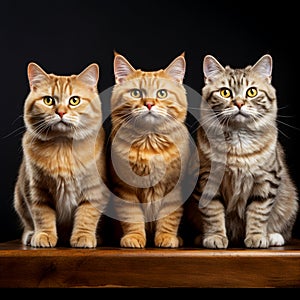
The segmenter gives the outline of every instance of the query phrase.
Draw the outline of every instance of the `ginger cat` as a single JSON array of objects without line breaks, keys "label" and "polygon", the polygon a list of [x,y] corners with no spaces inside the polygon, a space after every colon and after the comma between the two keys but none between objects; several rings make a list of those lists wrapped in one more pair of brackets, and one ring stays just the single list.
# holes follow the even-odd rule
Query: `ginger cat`
[{"label": "ginger cat", "polygon": [[63,244],[68,243],[73,247],[93,248],[97,246],[97,226],[107,199],[104,183],[105,177],[104,173],[105,161],[102,152],[105,134],[102,128],[102,113],[101,104],[97,89],[99,74],[99,66],[94,63],[90,65],[78,75],[62,76],[46,73],[41,67],[34,63],[28,63],[28,77],[30,85],[30,91],[24,105],[24,120],[26,128],[22,141],[23,157],[15,187],[14,207],[20,218],[23,228],[22,240],[23,244],[35,247],[55,247],[59,241]]},{"label": "ginger cat", "polygon": [[115,85],[112,92],[111,103],[112,132],[111,137],[111,156],[110,175],[112,190],[115,196],[114,201],[117,216],[123,230],[120,242],[121,247],[142,248],[153,243],[157,247],[169,247],[174,248],[182,245],[182,240],[178,235],[178,230],[183,212],[182,205],[184,201],[182,194],[182,176],[185,172],[186,163],[189,155],[189,134],[184,122],[187,114],[187,100],[185,88],[182,83],[185,73],[185,57],[181,55],[174,59],[167,68],[156,71],[148,71],[136,70],[122,55],[115,53],[114,63]]}]

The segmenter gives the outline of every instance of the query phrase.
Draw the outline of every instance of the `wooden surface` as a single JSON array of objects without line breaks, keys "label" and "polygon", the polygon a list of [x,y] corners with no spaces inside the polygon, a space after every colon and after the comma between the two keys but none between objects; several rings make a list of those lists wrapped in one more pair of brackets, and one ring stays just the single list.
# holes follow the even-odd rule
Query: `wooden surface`
[{"label": "wooden surface", "polygon": [[300,240],[294,240],[291,244],[281,247],[275,247],[268,249],[238,249],[212,250],[200,248],[158,249],[154,248],[148,249],[132,249],[99,247],[95,249],[79,249],[65,248],[37,249],[21,245],[20,241],[13,241],[0,244],[0,287],[15,288],[20,287],[33,288],[95,287],[206,287],[210,288],[217,287],[300,287]]}]

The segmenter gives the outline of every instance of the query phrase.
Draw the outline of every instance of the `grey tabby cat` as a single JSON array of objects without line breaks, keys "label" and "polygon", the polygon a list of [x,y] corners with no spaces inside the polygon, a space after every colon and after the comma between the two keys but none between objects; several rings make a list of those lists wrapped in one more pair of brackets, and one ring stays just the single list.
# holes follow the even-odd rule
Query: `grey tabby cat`
[{"label": "grey tabby cat", "polygon": [[277,111],[277,105],[276,92],[271,82],[272,70],[272,58],[269,54],[262,56],[254,65],[239,69],[234,69],[229,66],[223,67],[212,55],[208,55],[204,58],[203,67],[205,83],[202,91],[201,120],[197,135],[200,164],[199,180],[191,198],[187,203],[186,212],[188,220],[196,227],[200,234],[195,241],[207,248],[226,248],[230,245],[243,245],[249,248],[265,248],[284,245],[291,237],[294,224],[298,210],[298,197],[296,188],[290,176],[285,160],[285,153],[278,140],[278,129],[276,125]]}]

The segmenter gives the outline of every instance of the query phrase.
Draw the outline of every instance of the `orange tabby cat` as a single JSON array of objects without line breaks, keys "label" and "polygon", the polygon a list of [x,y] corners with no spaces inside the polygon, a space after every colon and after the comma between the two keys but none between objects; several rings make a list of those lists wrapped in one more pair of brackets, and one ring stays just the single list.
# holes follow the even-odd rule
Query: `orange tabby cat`
[{"label": "orange tabby cat", "polygon": [[134,69],[128,61],[121,55],[115,53],[114,66],[114,71],[116,83],[112,92],[111,103],[112,116],[111,155],[112,161],[110,170],[112,185],[112,190],[115,196],[115,207],[123,232],[120,243],[121,247],[144,248],[147,242],[153,240],[156,247],[179,247],[183,242],[178,235],[178,230],[182,215],[182,207],[183,201],[181,180],[185,170],[189,149],[189,134],[184,123],[187,113],[187,101],[185,88],[182,83],[185,72],[185,60],[183,55],[176,58],[166,69],[150,72]]},{"label": "orange tabby cat", "polygon": [[102,208],[106,201],[104,182],[104,160],[102,154],[104,138],[104,132],[101,126],[102,114],[101,104],[97,89],[99,69],[97,64],[91,64],[78,75],[62,76],[47,73],[35,63],[29,63],[28,68],[28,77],[30,85],[30,92],[25,102],[24,109],[24,119],[26,130],[22,140],[23,158],[15,188],[14,206],[24,227],[22,238],[23,244],[35,247],[55,247],[59,239],[62,243],[69,242],[72,247],[94,248],[97,244],[96,231]]}]

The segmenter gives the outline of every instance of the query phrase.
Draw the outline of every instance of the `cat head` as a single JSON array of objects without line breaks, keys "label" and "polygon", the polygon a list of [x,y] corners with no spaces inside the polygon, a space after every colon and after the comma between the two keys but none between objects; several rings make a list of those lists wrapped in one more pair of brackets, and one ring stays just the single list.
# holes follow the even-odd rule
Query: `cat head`
[{"label": "cat head", "polygon": [[161,69],[157,71],[144,71],[140,69],[136,69],[129,63],[125,57],[115,52],[114,64],[115,84],[111,97],[112,119],[113,125],[118,126],[127,122],[128,126],[133,123],[135,128],[141,129],[156,130],[160,129],[165,131],[172,130],[172,126],[177,122],[184,123],[187,112],[187,105],[186,92],[182,83],[185,75],[185,59],[183,54],[174,59],[165,69]]},{"label": "cat head", "polygon": [[252,66],[248,66],[244,68],[232,68],[228,66],[223,67],[213,56],[209,55],[205,56],[203,63],[203,68],[205,84],[202,90],[203,99],[215,113],[221,123],[225,126],[253,126],[257,127],[271,124],[276,119],[277,107],[275,90],[271,83],[272,75],[272,57],[268,54],[263,56]]},{"label": "cat head", "polygon": [[96,132],[101,125],[102,119],[101,105],[97,88],[99,73],[99,68],[97,64],[93,63],[86,68],[78,75],[61,76],[45,72],[40,66],[32,62],[28,64],[27,72],[30,88],[30,92],[25,102],[24,109],[24,122],[28,130],[41,140],[46,140],[58,137],[71,138],[78,140],[82,139]]}]

